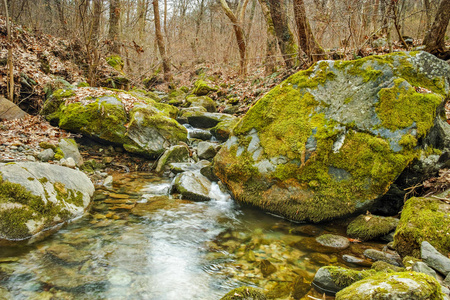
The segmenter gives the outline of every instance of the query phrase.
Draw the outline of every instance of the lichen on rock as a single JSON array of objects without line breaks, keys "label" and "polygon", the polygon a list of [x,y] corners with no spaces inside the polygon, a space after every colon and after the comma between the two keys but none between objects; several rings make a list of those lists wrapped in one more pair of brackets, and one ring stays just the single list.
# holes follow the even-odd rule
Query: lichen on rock
[{"label": "lichen on rock", "polygon": [[[268,93],[253,106],[242,120],[234,127],[233,134],[215,158],[215,173],[230,189],[237,200],[254,205],[293,220],[317,222],[350,215],[370,209],[405,169],[424,153],[426,136],[431,131],[440,108],[450,89],[446,71],[450,73],[450,66],[441,63],[442,70],[427,74],[422,67],[423,60],[434,61],[427,53],[402,53],[383,56],[373,56],[349,62],[322,61],[292,76]],[[422,93],[416,91],[418,87],[426,88],[430,92]]]}]

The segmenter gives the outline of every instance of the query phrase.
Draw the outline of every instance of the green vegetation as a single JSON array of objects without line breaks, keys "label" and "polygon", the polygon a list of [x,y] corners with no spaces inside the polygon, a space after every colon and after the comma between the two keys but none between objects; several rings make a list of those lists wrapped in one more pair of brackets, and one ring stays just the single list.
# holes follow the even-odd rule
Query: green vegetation
[{"label": "green vegetation", "polygon": [[390,217],[384,217],[372,215],[360,215],[348,225],[347,230],[347,234],[352,237],[364,241],[370,240],[387,234],[395,229],[398,223],[398,219]]},{"label": "green vegetation", "polygon": [[107,63],[116,70],[120,72],[123,72],[124,63],[122,58],[120,56],[116,55],[113,55],[106,58]]},{"label": "green vegetation", "polygon": [[427,241],[431,244],[438,250],[444,253],[450,252],[450,237],[448,234],[448,228],[450,228],[450,219],[445,209],[441,209],[442,205],[439,200],[431,198],[425,198],[413,197],[406,202],[403,208],[399,225],[394,236],[394,246],[399,253],[403,256],[407,255],[420,258],[420,246],[423,241]]},{"label": "green vegetation", "polygon": [[264,300],[268,299],[266,297],[261,290],[252,287],[246,286],[244,286],[233,290],[228,293],[223,297],[219,300],[240,300],[240,299],[244,300],[248,299],[259,300]]}]

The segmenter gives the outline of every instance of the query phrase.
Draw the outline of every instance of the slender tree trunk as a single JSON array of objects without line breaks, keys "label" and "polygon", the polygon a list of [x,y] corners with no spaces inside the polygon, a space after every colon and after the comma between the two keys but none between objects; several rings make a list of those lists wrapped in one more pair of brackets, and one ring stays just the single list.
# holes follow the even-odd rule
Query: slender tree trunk
[{"label": "slender tree trunk", "polygon": [[[201,0],[200,4],[199,13],[196,19],[195,20],[195,34],[194,39],[191,43],[191,47],[193,52],[194,58],[194,60],[197,60],[198,56],[198,52],[197,50],[199,38],[200,26],[203,19],[203,17],[205,9],[205,0]],[[183,18],[185,18],[185,11],[183,11]]]},{"label": "slender tree trunk", "polygon": [[109,47],[109,52],[113,53],[114,54],[120,54],[119,33],[119,24],[121,11],[120,4],[120,0],[110,0],[110,10],[109,33],[109,38],[110,42]]},{"label": "slender tree trunk", "polygon": [[8,5],[6,0],[4,0],[4,3],[6,16],[8,43],[8,55],[9,77],[9,82],[8,86],[9,96],[9,100],[14,103],[14,77],[13,58],[13,54],[12,47],[13,49],[12,40],[11,26],[10,22],[9,17]]},{"label": "slender tree trunk", "polygon": [[425,8],[426,18],[426,23],[425,32],[428,32],[432,24],[432,18],[431,5],[430,0],[423,0],[424,8]]},{"label": "slender tree trunk", "polygon": [[292,68],[296,63],[296,58],[298,53],[297,48],[294,37],[289,27],[286,11],[285,0],[262,0],[268,2],[275,31],[280,49],[287,67],[288,68]]},{"label": "slender tree trunk", "polygon": [[309,22],[306,16],[306,12],[303,0],[294,0],[293,4],[294,8],[295,19],[297,24],[299,43],[300,48],[305,52],[308,57],[310,61],[315,62],[319,60],[326,59],[325,52],[315,39]]},{"label": "slender tree trunk", "polygon": [[256,7],[256,0],[252,0],[252,4],[250,12],[249,24],[247,29],[246,32],[246,41],[248,44],[249,37],[252,29],[253,21],[255,15]]},{"label": "slender tree trunk", "polygon": [[277,44],[277,40],[274,26],[273,22],[267,2],[264,0],[258,0],[260,4],[261,8],[267,24],[267,41],[266,52],[265,71],[266,75],[273,74],[276,70],[276,64]]},{"label": "slender tree trunk", "polygon": [[154,12],[155,29],[157,42],[160,54],[162,58],[163,63],[164,79],[167,82],[171,82],[172,80],[171,68],[170,63],[170,59],[167,57],[164,42],[163,36],[161,30],[159,7],[159,5],[158,0],[152,0],[152,1]]},{"label": "slender tree trunk", "polygon": [[246,5],[248,4],[248,0],[244,0],[243,4],[239,6],[237,14],[239,18],[232,12],[225,0],[219,0],[225,13],[230,20],[232,22],[236,38],[238,45],[240,57],[240,70],[239,74],[243,76],[247,74],[247,53],[246,48],[245,35],[242,26],[242,21],[244,16]]},{"label": "slender tree trunk", "polygon": [[65,34],[67,33],[67,23],[65,17],[63,4],[62,6],[62,0],[55,0],[55,2],[57,9],[59,18],[64,35]]},{"label": "slender tree trunk", "polygon": [[98,41],[100,37],[100,22],[102,11],[102,0],[93,0],[93,10],[92,31],[91,39],[93,47],[94,46],[98,46]]},{"label": "slender tree trunk", "polygon": [[450,0],[441,0],[435,19],[431,28],[427,33],[424,39],[423,44],[426,46],[424,50],[434,54],[445,51],[445,35],[450,19]]}]

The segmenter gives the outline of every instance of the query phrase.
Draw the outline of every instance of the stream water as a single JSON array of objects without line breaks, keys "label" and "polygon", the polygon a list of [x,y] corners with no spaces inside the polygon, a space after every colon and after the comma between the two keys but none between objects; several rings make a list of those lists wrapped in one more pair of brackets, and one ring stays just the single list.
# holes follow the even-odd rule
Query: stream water
[{"label": "stream water", "polygon": [[[270,296],[276,299],[298,299],[307,292],[311,295],[321,296],[309,288],[309,284],[318,268],[324,265],[345,265],[341,255],[348,254],[359,257],[366,248],[381,248],[378,244],[353,244],[344,251],[330,250],[317,250],[315,237],[324,233],[344,234],[342,227],[335,224],[313,225],[292,223],[256,210],[238,206],[231,197],[214,184],[210,195],[212,200],[208,202],[192,202],[169,197],[170,180],[146,173],[130,173],[126,174],[114,174],[114,188],[98,190],[90,214],[69,224],[49,238],[29,246],[0,249],[0,299],[218,299],[234,288],[246,285],[262,288]],[[268,275],[261,261],[269,261],[277,271]]]}]

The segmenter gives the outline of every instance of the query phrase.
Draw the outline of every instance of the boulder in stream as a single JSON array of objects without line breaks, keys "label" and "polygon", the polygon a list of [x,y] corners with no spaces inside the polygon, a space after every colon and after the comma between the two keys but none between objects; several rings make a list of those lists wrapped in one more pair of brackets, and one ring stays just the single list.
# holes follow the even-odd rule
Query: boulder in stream
[{"label": "boulder in stream", "polygon": [[25,163],[18,163],[0,164],[0,243],[28,240],[34,241],[46,232],[50,233],[54,229],[68,221],[83,215],[90,203],[94,190],[94,186],[88,177],[82,172],[60,166],[43,163],[29,162]]},{"label": "boulder in stream", "polygon": [[211,182],[204,176],[198,171],[188,171],[177,175],[174,180],[172,188],[172,192],[178,192],[182,197],[184,199],[196,201],[207,201],[211,199],[209,195],[211,188]]},{"label": "boulder in stream", "polygon": [[348,225],[347,229],[347,233],[350,237],[365,241],[384,236],[395,230],[399,222],[397,218],[378,216],[369,214],[365,214],[357,217]]},{"label": "boulder in stream", "polygon": [[254,105],[234,128],[231,136],[215,158],[215,174],[226,184],[238,201],[250,204],[292,220],[318,222],[347,216],[380,207],[393,210],[397,213],[403,202],[403,194],[385,199],[381,199],[399,177],[408,185],[423,178],[416,175],[428,176],[444,165],[450,146],[450,125],[442,119],[444,103],[450,90],[450,65],[425,52],[410,52],[368,57],[353,61],[320,61],[307,70],[296,73],[269,92]]}]

